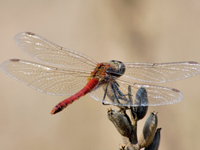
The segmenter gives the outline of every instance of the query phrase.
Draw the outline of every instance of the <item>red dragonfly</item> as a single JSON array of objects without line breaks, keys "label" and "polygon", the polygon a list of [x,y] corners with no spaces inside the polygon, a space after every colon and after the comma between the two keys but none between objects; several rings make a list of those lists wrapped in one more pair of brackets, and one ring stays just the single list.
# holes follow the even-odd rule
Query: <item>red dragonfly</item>
[{"label": "red dragonfly", "polygon": [[96,100],[100,101],[104,104],[108,104],[124,106],[133,106],[138,105],[130,101],[129,88],[132,96],[135,96],[138,89],[142,87],[146,89],[148,96],[148,103],[142,103],[141,106],[152,106],[169,104],[179,102],[183,97],[179,90],[173,88],[137,83],[133,82],[134,79],[142,82],[159,83],[178,80],[190,77],[200,73],[200,63],[191,61],[185,62],[157,63],[124,63],[120,61],[112,60],[109,62],[98,63],[89,57],[85,55],[75,51],[61,47],[36,34],[29,32],[23,32],[15,35],[15,40],[20,47],[31,56],[44,64],[18,59],[10,59],[1,64],[1,68],[5,73],[27,85],[41,92],[53,95],[72,95],[72,96],[64,100],[55,106],[51,112],[52,115],[62,110],[74,101],[88,93]]}]

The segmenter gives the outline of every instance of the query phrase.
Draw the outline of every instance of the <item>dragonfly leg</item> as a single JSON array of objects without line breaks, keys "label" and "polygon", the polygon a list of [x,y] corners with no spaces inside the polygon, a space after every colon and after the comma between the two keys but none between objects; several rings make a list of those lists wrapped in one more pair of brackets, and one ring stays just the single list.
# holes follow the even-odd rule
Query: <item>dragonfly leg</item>
[{"label": "dragonfly leg", "polygon": [[126,96],[130,94],[123,94],[118,87],[119,87],[119,84],[116,82],[114,82],[115,87],[119,95],[119,99],[123,100],[124,101],[129,101],[127,97]]},{"label": "dragonfly leg", "polygon": [[119,84],[116,82],[114,82],[115,87],[120,96],[126,96],[119,90],[118,86],[119,88]]},{"label": "dragonfly leg", "polygon": [[[120,104],[118,95],[116,93],[116,87],[119,88],[115,85],[117,84],[111,84],[111,88],[114,94],[115,99],[116,99],[118,104]],[[118,93],[118,90],[117,91]]]},{"label": "dragonfly leg", "polygon": [[106,104],[104,103],[106,95],[107,95],[107,93],[108,83],[107,86],[106,86],[103,98],[102,103],[104,105],[108,105],[110,104]]}]

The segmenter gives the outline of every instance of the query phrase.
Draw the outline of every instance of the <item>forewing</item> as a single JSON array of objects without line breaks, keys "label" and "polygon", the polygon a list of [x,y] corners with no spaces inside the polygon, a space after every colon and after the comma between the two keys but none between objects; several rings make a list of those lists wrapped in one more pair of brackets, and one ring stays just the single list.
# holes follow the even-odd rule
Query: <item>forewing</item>
[{"label": "forewing", "polygon": [[196,75],[200,73],[200,64],[196,62],[188,61],[190,62],[182,62],[162,63],[125,63],[126,69],[124,76],[132,79],[141,81],[146,82],[159,83],[171,81],[179,80],[190,77]]},{"label": "forewing", "polygon": [[54,67],[52,67],[45,65],[28,61],[16,59],[12,59],[7,61],[6,61],[1,65],[1,69],[10,76],[17,80],[18,80],[27,85],[41,92],[42,92],[53,95],[70,95],[74,94],[84,87],[85,86],[87,82],[87,78],[90,74],[87,72],[76,70],[71,70],[61,69]]},{"label": "forewing", "polygon": [[30,32],[24,32],[17,34],[15,37],[15,39],[18,45],[26,52],[30,55],[37,60],[41,61],[45,63],[61,66],[70,66],[79,68],[92,69],[96,66],[96,62],[87,56],[85,55],[72,50],[61,47],[55,44],[40,36]]},{"label": "forewing", "polygon": [[[133,102],[135,102],[135,97],[138,90],[142,87],[146,89],[147,93],[147,95],[148,103],[142,104],[140,105],[143,106],[154,106],[170,104],[175,103],[181,101],[183,97],[181,92],[178,90],[173,88],[158,86],[154,85],[140,84],[136,83],[134,84],[123,82],[118,80],[117,82],[119,85],[119,89],[121,93],[123,93],[124,96],[120,96],[120,95],[117,91],[118,100],[112,92],[114,91],[110,87],[110,85],[108,85],[107,92],[107,94],[105,98],[104,103],[108,104],[124,106],[137,106],[137,104]],[[107,85],[102,85],[97,88],[93,90],[90,94],[95,100],[101,101],[103,100],[103,96]]]}]

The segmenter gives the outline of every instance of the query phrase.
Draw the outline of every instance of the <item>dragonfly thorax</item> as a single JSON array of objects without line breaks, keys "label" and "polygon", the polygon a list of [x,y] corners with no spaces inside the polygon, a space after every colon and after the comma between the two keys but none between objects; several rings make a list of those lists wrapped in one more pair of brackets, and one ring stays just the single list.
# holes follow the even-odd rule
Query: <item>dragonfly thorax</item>
[{"label": "dragonfly thorax", "polygon": [[94,78],[98,78],[98,79],[106,81],[106,80],[110,80],[114,79],[113,80],[123,75],[125,71],[125,67],[124,63],[123,63],[120,61],[112,60],[108,63],[101,63],[97,64],[96,68],[95,69],[91,74],[91,77]]}]

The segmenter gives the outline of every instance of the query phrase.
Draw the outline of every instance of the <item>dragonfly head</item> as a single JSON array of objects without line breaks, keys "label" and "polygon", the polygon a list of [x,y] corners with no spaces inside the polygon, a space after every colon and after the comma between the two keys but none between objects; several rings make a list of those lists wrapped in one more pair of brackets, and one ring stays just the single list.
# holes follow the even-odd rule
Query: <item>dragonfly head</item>
[{"label": "dragonfly head", "polygon": [[111,67],[107,69],[106,73],[111,75],[116,76],[118,77],[123,75],[125,71],[125,67],[124,63],[123,63],[120,61],[115,60],[111,60],[109,63],[111,64]]}]

